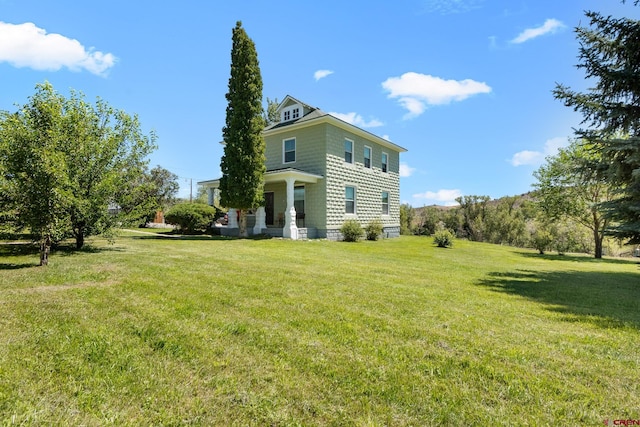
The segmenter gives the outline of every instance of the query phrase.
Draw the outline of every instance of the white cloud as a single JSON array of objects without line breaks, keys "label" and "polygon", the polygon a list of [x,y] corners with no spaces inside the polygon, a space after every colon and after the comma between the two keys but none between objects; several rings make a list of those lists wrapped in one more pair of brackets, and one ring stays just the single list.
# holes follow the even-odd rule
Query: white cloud
[{"label": "white cloud", "polygon": [[424,204],[437,204],[450,206],[452,205],[456,205],[457,203],[455,199],[462,196],[462,192],[458,189],[442,189],[435,192],[431,191],[427,191],[424,193],[413,194],[413,198],[422,200]]},{"label": "white cloud", "polygon": [[559,148],[563,148],[568,146],[570,142],[569,142],[568,138],[564,137],[556,137],[546,141],[544,147],[544,152],[546,156],[553,155],[557,155]]},{"label": "white cloud", "polygon": [[485,83],[467,79],[459,81],[453,80],[447,80],[429,75],[412,72],[408,72],[399,77],[391,77],[382,83],[383,88],[389,92],[388,98],[398,98],[398,101],[408,112],[405,118],[417,117],[424,112],[428,105],[440,105],[447,104],[453,101],[461,101],[479,93],[490,93],[492,89]]},{"label": "white cloud", "polygon": [[423,4],[425,12],[435,12],[443,14],[451,14],[468,12],[481,7],[484,0],[423,0]]},{"label": "white cloud", "polygon": [[387,134],[383,135],[382,134],[382,138],[388,141],[390,141],[390,136]]},{"label": "white cloud", "polygon": [[402,177],[408,177],[410,176],[415,172],[415,168],[410,167],[408,164],[401,162],[399,166],[399,176]]},{"label": "white cloud", "polygon": [[537,151],[525,150],[514,154],[510,161],[513,166],[532,165],[536,166],[542,164],[547,156],[552,156],[557,154],[559,149],[567,146],[569,143],[568,139],[564,137],[556,137],[546,141],[542,151]]},{"label": "white cloud", "polygon": [[314,73],[314,77],[316,81],[317,81],[330,75],[334,73],[334,71],[330,70],[319,70]]},{"label": "white cloud", "polygon": [[544,155],[542,152],[534,151],[524,150],[513,155],[511,162],[513,166],[530,165],[534,165],[541,164],[544,159]]},{"label": "white cloud", "polygon": [[384,125],[384,123],[376,119],[373,119],[367,122],[362,116],[354,112],[346,113],[329,112],[329,114],[346,122],[354,125],[359,127],[366,128],[379,127]]},{"label": "white cloud", "polygon": [[0,62],[7,62],[16,67],[28,67],[38,70],[58,71],[64,66],[73,71],[84,69],[96,75],[104,75],[108,69],[114,65],[117,59],[113,54],[96,51],[92,48],[87,50],[78,40],[68,38],[58,34],[47,34],[46,30],[39,28],[34,23],[12,24],[0,21]]},{"label": "white cloud", "polygon": [[524,31],[511,41],[511,43],[518,44],[523,43],[530,40],[546,34],[552,34],[566,26],[560,21],[555,19],[547,19],[542,26],[537,27],[524,30]]}]

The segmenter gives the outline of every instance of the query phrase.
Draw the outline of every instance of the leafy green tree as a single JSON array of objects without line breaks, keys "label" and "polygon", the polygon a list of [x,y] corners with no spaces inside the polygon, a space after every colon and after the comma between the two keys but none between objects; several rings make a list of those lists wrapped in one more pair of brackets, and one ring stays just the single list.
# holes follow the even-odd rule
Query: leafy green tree
[{"label": "leafy green tree", "polygon": [[400,233],[403,235],[408,235],[412,234],[413,225],[412,224],[414,219],[415,213],[415,209],[406,203],[400,205],[400,228],[401,226]]},{"label": "leafy green tree", "polygon": [[279,105],[278,99],[272,100],[267,97],[267,107],[263,115],[263,117],[267,126],[277,123],[281,120],[278,114],[277,109]]},{"label": "leafy green tree", "polygon": [[115,218],[108,213],[108,207],[114,203],[117,194],[127,182],[134,181],[146,167],[146,157],[154,147],[155,135],[142,135],[138,118],[114,109],[100,99],[93,105],[87,103],[82,95],[73,91],[68,99],[56,92],[48,82],[36,85],[36,94],[14,114],[2,113],[0,120],[0,137],[6,148],[2,157],[5,171],[4,191],[15,210],[17,226],[26,226],[40,243],[41,265],[47,265],[51,244],[70,235],[75,238],[77,249],[82,247],[86,236],[108,232],[115,224]]},{"label": "leafy green tree", "polygon": [[155,137],[153,133],[149,136],[143,134],[138,117],[113,108],[99,98],[94,106],[86,102],[82,94],[72,90],[70,98],[64,100],[63,135],[67,142],[63,147],[69,186],[73,199],[69,210],[73,236],[78,249],[83,247],[85,237],[109,232],[117,223],[114,217],[108,213],[108,207],[120,189],[144,174],[148,162],[147,157],[155,147]]},{"label": "leafy green tree", "polygon": [[6,167],[6,160],[8,152],[8,145],[6,140],[0,137],[0,235],[9,234],[15,229],[16,215],[15,207],[13,205],[8,189],[8,173]]},{"label": "leafy green tree", "polygon": [[0,118],[0,139],[3,143],[5,153],[3,157],[6,180],[5,186],[8,198],[15,208],[18,224],[28,227],[31,233],[40,245],[40,265],[48,265],[50,249],[53,243],[63,238],[70,228],[70,220],[68,212],[72,202],[67,176],[63,148],[66,143],[62,133],[63,99],[54,93],[49,84],[37,86],[36,94],[31,97],[29,103],[23,106],[15,113],[3,112]]},{"label": "leafy green tree", "polygon": [[143,225],[153,220],[158,210],[168,210],[176,201],[177,194],[179,190],[178,176],[159,165],[148,171],[147,169],[135,179],[130,180],[122,186],[117,198],[117,203],[120,210],[119,221],[129,224],[136,224]]},{"label": "leafy green tree", "polygon": [[470,240],[477,241],[484,241],[485,227],[485,219],[487,208],[487,204],[490,199],[488,196],[482,196],[473,195],[469,196],[464,196],[456,198],[456,202],[460,205],[459,209],[462,214],[463,220],[463,229],[464,233]]},{"label": "leafy green tree", "polygon": [[464,221],[460,208],[456,207],[444,211],[442,219],[443,224],[444,228],[451,230],[457,237],[465,237],[466,235],[463,229]]},{"label": "leafy green tree", "polygon": [[553,244],[553,235],[548,229],[544,228],[539,228],[533,232],[531,239],[533,247],[539,251],[539,254],[543,255]]},{"label": "leafy green tree", "polygon": [[587,92],[576,92],[563,85],[557,85],[554,91],[555,97],[582,114],[588,129],[577,130],[577,136],[592,143],[594,149],[600,154],[601,164],[607,169],[608,178],[620,196],[605,203],[607,217],[615,221],[610,231],[616,237],[628,239],[632,242],[640,242],[640,174],[636,171],[640,170],[640,109],[638,105],[640,94],[640,21],[628,18],[616,18],[588,10],[589,27],[579,27],[575,30],[580,46],[578,67],[585,70],[586,78],[594,83]]},{"label": "leafy green tree", "polygon": [[520,198],[516,196],[508,196],[500,199],[492,206],[487,207],[484,220],[485,226],[485,236],[487,241],[498,244],[505,244],[522,247],[526,245],[528,238],[526,227],[526,222],[524,212],[519,208]]},{"label": "leafy green tree", "polygon": [[442,212],[438,207],[434,206],[424,206],[420,211],[418,218],[418,222],[416,228],[416,234],[421,235],[425,235],[430,236],[434,234],[437,228],[438,223],[442,220]]},{"label": "leafy green tree", "polygon": [[568,218],[589,229],[593,235],[595,258],[602,258],[602,245],[605,233],[609,225],[609,220],[605,215],[603,203],[614,200],[614,192],[601,173],[601,159],[599,150],[591,150],[592,144],[574,140],[568,147],[560,149],[557,155],[548,157],[546,163],[533,173],[538,181],[534,186],[537,190],[538,202],[546,219],[553,221]]},{"label": "leafy green tree", "polygon": [[180,187],[178,181],[180,177],[159,165],[150,170],[149,175],[151,181],[155,189],[154,195],[156,203],[160,209],[167,209],[173,205],[176,201],[176,198]]},{"label": "leafy green tree", "polygon": [[222,177],[220,183],[222,205],[240,210],[240,236],[247,237],[246,216],[247,210],[259,207],[263,202],[263,194],[265,166],[265,144],[262,132],[265,125],[262,106],[262,81],[256,49],[254,43],[245,32],[240,21],[238,21],[232,35],[231,72],[226,98],[228,102],[226,113],[226,124],[223,129],[224,151],[221,162]]}]

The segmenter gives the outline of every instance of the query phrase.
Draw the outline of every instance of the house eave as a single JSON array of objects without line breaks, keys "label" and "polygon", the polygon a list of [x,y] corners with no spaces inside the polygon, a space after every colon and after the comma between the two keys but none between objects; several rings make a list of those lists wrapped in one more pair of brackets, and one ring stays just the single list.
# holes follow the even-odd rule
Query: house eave
[{"label": "house eave", "polygon": [[328,123],[353,133],[368,140],[375,142],[380,145],[394,151],[400,152],[406,152],[408,150],[394,143],[342,120],[329,114],[326,114],[313,119],[305,120],[276,128],[263,131],[263,135],[266,136],[276,135],[285,132],[294,131],[319,124],[324,123]]}]

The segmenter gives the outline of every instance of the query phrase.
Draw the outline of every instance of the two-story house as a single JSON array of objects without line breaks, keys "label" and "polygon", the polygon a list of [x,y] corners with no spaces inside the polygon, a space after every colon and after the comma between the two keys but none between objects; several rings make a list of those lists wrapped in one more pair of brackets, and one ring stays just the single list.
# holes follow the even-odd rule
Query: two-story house
[{"label": "two-story house", "polygon": [[[267,234],[295,239],[302,238],[325,238],[336,240],[341,239],[340,228],[347,219],[357,219],[364,227],[375,219],[380,220],[384,227],[384,237],[397,237],[400,233],[399,156],[405,149],[382,138],[299,101],[288,95],[278,107],[280,121],[265,128],[264,135],[266,146],[266,169],[264,191],[265,206],[256,210],[255,219],[248,217],[254,234]],[[234,208],[230,207],[228,224],[224,234],[237,235],[237,221]],[[209,201],[213,203],[213,192],[219,185],[219,180],[199,182],[209,190]]]}]

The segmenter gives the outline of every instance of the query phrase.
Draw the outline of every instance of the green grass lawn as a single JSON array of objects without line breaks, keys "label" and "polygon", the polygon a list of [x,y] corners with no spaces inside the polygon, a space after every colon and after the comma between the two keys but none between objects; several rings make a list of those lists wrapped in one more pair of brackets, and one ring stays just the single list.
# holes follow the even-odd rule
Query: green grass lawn
[{"label": "green grass lawn", "polygon": [[453,249],[437,249],[429,238],[410,237],[352,244],[325,241],[231,240],[210,237],[181,239],[155,238],[126,231],[112,246],[99,239],[90,240],[88,251],[53,251],[48,268],[36,267],[39,255],[26,245],[0,244],[0,423],[36,425],[349,425],[361,426],[474,425],[602,425],[604,419],[640,419],[640,265],[632,260],[596,260],[581,256],[539,256],[533,252],[501,246],[457,241]]}]

